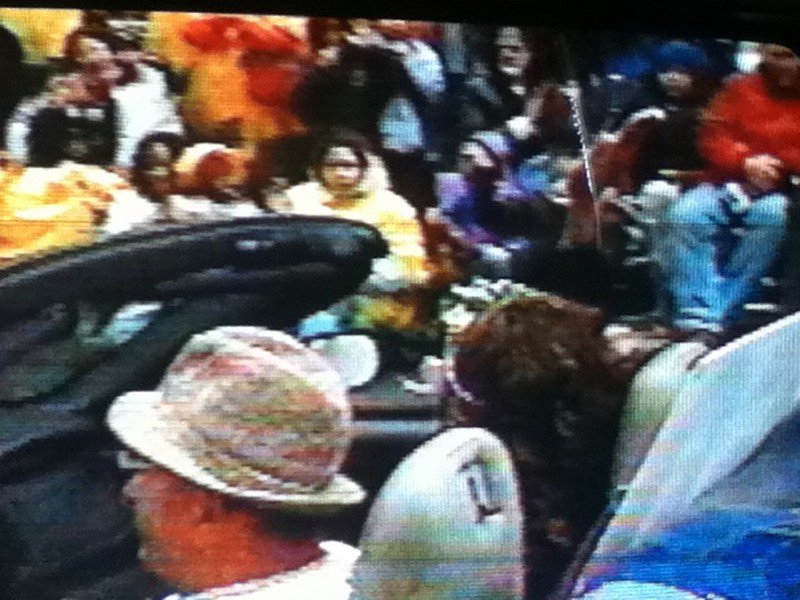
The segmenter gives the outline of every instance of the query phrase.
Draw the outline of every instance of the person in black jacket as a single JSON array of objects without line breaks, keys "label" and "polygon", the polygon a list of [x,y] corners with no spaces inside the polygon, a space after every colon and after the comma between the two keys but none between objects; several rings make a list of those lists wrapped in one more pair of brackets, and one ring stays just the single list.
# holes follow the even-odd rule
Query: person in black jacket
[{"label": "person in black jacket", "polygon": [[526,112],[526,104],[534,90],[543,83],[558,79],[559,60],[553,32],[512,27],[502,27],[495,30],[493,39],[486,52],[486,56],[481,57],[478,52],[473,58],[471,74],[467,79],[463,97],[459,103],[459,128],[455,135],[462,140],[475,131],[501,128],[511,119]]},{"label": "person in black jacket", "polygon": [[86,164],[109,165],[113,163],[116,150],[117,108],[111,96],[111,90],[122,73],[115,62],[107,37],[102,34],[83,32],[78,36],[71,38],[67,47],[74,56],[76,70],[66,75],[56,77],[51,80],[38,108],[33,111],[27,134],[27,159],[31,166],[46,167],[53,166],[65,160]]}]

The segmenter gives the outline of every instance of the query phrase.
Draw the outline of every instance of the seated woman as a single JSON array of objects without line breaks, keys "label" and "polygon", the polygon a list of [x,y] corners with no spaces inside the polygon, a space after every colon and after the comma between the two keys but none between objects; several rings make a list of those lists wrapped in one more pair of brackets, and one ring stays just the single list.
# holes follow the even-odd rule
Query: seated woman
[{"label": "seated woman", "polygon": [[389,250],[387,257],[374,261],[372,275],[363,289],[364,293],[377,293],[376,303],[369,301],[357,311],[365,318],[361,325],[412,328],[424,320],[427,291],[437,280],[434,266],[428,257],[422,227],[412,206],[404,199],[390,190],[388,178],[379,158],[370,152],[365,141],[356,135],[338,131],[320,144],[312,159],[311,180],[288,189],[278,198],[271,199],[270,208],[279,212],[338,217],[360,221],[374,226],[386,240]]},{"label": "seated woman", "polygon": [[280,211],[309,215],[334,216],[366,222],[379,230],[389,245],[391,266],[382,267],[384,274],[392,273],[398,285],[424,284],[427,279],[422,233],[415,211],[407,201],[390,190],[386,172],[377,156],[370,153],[365,140],[357,136],[342,132],[333,135],[318,147],[312,158],[311,181],[293,187],[285,191],[285,205],[272,207]]},{"label": "seated woman", "polygon": [[117,193],[109,207],[101,228],[102,234],[106,236],[115,235],[136,229],[162,223],[174,222],[171,213],[170,201],[175,191],[175,164],[183,148],[183,141],[178,135],[167,133],[158,133],[147,136],[140,142],[134,155],[131,176],[132,189],[127,189]]},{"label": "seated woman", "polygon": [[478,268],[483,274],[493,278],[510,277],[528,283],[535,278],[536,269],[555,246],[561,233],[564,209],[550,201],[543,193],[529,191],[518,178],[513,163],[511,139],[503,133],[491,131],[477,132],[462,143],[459,153],[459,172],[440,174],[437,183],[441,217],[456,237],[477,249],[480,258]]}]

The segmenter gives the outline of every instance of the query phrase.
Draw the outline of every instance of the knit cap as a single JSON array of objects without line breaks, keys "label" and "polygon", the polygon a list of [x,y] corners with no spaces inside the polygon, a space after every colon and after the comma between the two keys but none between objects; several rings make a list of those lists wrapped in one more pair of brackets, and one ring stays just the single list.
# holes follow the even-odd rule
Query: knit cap
[{"label": "knit cap", "polygon": [[705,50],[698,46],[684,41],[672,41],[663,44],[657,48],[654,54],[654,63],[657,70],[664,71],[673,68],[679,68],[690,72],[707,71],[711,71],[711,62]]}]

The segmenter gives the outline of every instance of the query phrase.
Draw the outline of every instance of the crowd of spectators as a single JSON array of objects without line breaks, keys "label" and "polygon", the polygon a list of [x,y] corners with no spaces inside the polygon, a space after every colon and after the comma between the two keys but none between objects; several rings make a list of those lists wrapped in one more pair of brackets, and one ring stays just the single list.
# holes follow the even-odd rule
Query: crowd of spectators
[{"label": "crowd of spectators", "polygon": [[[390,279],[405,269],[409,285],[441,284],[471,274],[510,278],[620,313],[653,310],[661,319],[687,330],[716,334],[735,323],[780,254],[791,175],[796,172],[792,147],[799,61],[789,48],[711,40],[676,40],[634,35],[575,38],[545,29],[382,20],[310,19],[85,11],[40,85],[0,107],[4,130],[5,212],[24,220],[26,210],[49,199],[8,191],[21,170],[71,167],[70,177],[80,179],[88,167],[112,172],[128,184],[97,192],[92,204],[92,235],[108,236],[148,225],[286,212],[339,215],[367,221],[381,229],[400,258]],[[7,88],[27,66],[24,47],[6,27],[2,71]],[[5,242],[7,261],[41,245],[16,248]]]}]

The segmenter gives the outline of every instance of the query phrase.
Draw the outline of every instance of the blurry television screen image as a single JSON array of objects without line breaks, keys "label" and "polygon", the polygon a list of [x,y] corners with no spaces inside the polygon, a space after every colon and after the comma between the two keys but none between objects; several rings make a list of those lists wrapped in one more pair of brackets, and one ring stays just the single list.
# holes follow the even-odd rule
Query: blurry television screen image
[{"label": "blurry television screen image", "polygon": [[800,596],[798,375],[800,112],[800,51],[785,35],[694,33],[689,28],[607,27],[609,21],[535,24],[501,7],[490,21],[456,11],[447,18],[296,14],[146,10],[0,7],[0,599],[149,600],[319,598],[325,600],[519,600],[664,598],[788,599]]}]

